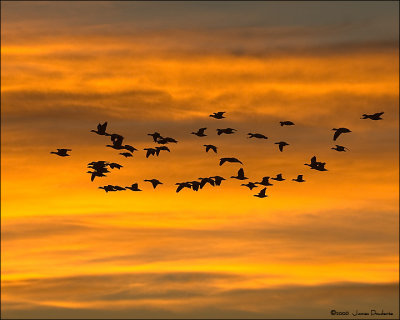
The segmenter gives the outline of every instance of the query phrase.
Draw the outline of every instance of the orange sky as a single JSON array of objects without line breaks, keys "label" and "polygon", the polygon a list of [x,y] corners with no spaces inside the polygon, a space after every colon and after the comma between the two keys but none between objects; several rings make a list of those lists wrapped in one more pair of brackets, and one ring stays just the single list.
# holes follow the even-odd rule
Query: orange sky
[{"label": "orange sky", "polygon": [[[236,4],[229,9],[219,2],[205,6],[201,3],[171,4],[166,11],[162,4],[137,2],[95,3],[2,3],[1,93],[2,111],[2,311],[4,317],[100,318],[194,318],[328,318],[331,309],[368,311],[372,308],[393,312],[398,318],[398,142],[398,44],[395,39],[399,18],[392,18],[390,5],[339,4],[328,12],[317,3],[304,3],[304,21],[295,14],[297,4],[283,10],[278,3]],[[217,165],[220,157],[232,155],[242,160],[250,182],[281,173],[288,179],[267,189],[268,199],[252,197],[260,188],[250,191],[231,178],[216,189],[208,186],[196,193],[186,189],[176,194],[174,183],[217,174],[229,179],[241,167],[236,164]],[[154,145],[147,133],[157,131],[180,142],[169,146],[172,152],[146,159],[143,150],[126,159],[106,146],[110,140],[89,132],[100,122],[108,121],[109,131],[122,134],[127,142],[140,150]],[[85,165],[96,160],[115,161],[125,166],[91,182]],[[144,192],[105,192],[96,188],[106,184],[128,185],[137,181]],[[349,147],[349,153],[334,152],[331,128],[348,127],[354,132],[340,136],[337,143]],[[314,155],[327,163],[328,172],[318,172],[303,165]],[[359,120],[363,113],[385,112],[383,121]],[[61,158],[48,153],[60,147],[72,148],[71,157]],[[232,136],[216,136],[215,128],[234,127],[239,131]],[[266,141],[246,139],[247,132],[261,132],[270,138]],[[165,184],[154,190],[142,179],[158,178]],[[203,143],[219,145],[219,154],[205,153]],[[226,111],[227,119],[215,120],[207,116],[214,111]],[[206,126],[208,137],[198,138],[189,133]],[[283,140],[290,144],[281,154],[274,143]],[[302,173],[307,183],[298,184],[290,180]],[[283,119],[296,122],[294,127],[278,126]],[[282,21],[274,21],[273,12],[282,15]],[[347,5],[347,19],[339,8]],[[192,19],[182,19],[182,13],[193,15]]]}]

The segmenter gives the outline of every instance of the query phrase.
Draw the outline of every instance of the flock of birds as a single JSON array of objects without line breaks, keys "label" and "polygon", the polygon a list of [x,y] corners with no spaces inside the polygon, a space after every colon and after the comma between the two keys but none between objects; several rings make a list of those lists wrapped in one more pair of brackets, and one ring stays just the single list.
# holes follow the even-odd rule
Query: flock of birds
[{"label": "flock of birds", "polygon": [[[116,133],[111,134],[106,132],[107,126],[107,122],[97,125],[97,130],[90,130],[96,134],[110,137],[112,143],[105,146],[122,151],[118,154],[125,157],[132,157],[134,152],[139,150],[128,144],[123,144],[124,137]],[[207,184],[214,186],[220,186],[222,181],[227,179],[220,176],[199,178],[193,181],[178,182],[176,191],[177,193],[186,188],[196,191],[203,188]],[[91,182],[97,177],[105,177],[109,170],[122,168],[123,166],[117,163],[104,161],[93,161],[86,166],[91,170],[87,171],[91,176]],[[161,151],[165,151],[170,152],[170,149],[165,145],[171,143],[179,143],[174,138],[161,136],[158,132],[147,134],[152,137],[154,142],[160,145],[153,148],[143,148],[146,152],[146,159],[150,156],[159,156]],[[240,184],[251,190],[259,185],[265,187],[254,197],[263,198],[267,197],[266,192],[266,187],[274,185],[268,180],[285,181],[281,173],[274,177],[265,176],[258,182],[251,182]],[[142,191],[139,187],[138,183],[133,183],[131,186],[123,187],[115,185],[107,185],[98,187],[106,192],[127,190],[136,191]],[[314,155],[308,163],[304,164],[314,170],[321,171],[328,171],[325,167],[326,163],[318,161]],[[240,160],[234,157],[222,157],[219,162],[220,167],[226,163],[237,163],[244,165]],[[333,128],[334,133],[333,137],[333,141],[337,140],[341,134],[352,132],[347,128]],[[373,114],[363,114],[361,119],[380,120],[384,112],[380,112]],[[243,168],[239,168],[236,176],[231,176],[231,178],[243,181],[249,179],[245,175]],[[224,128],[222,129],[216,129],[217,135],[228,134],[234,134],[238,130],[231,128]],[[72,149],[57,149],[57,152],[52,151],[51,154],[55,154],[61,157],[71,156],[67,153]],[[265,135],[258,133],[248,133],[248,138],[265,139],[269,139]],[[216,112],[208,116],[219,120],[227,118],[223,115],[227,112]],[[207,128],[201,128],[194,132],[190,133],[199,137],[205,137]],[[157,179],[146,179],[143,181],[151,183],[154,189],[163,183]],[[206,153],[211,150],[216,153],[218,149],[215,145],[208,144],[204,144]],[[336,145],[330,149],[340,152],[345,152],[348,148],[340,145]],[[274,143],[277,144],[280,152],[283,152],[283,147],[290,145],[284,141]],[[291,126],[296,125],[291,121],[281,121],[280,126]],[[305,182],[303,175],[299,175],[291,181],[300,182]]]}]

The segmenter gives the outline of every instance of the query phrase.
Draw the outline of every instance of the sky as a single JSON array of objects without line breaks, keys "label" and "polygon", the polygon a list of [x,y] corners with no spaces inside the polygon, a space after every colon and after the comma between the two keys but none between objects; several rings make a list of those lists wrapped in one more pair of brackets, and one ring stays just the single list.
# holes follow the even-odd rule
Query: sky
[{"label": "sky", "polygon": [[[151,2],[129,1],[1,1],[1,84],[2,317],[7,318],[291,318],[304,319],[331,318],[331,310],[347,312],[393,312],[387,319],[398,318],[399,230],[399,120],[399,3],[394,1],[336,2],[323,1]],[[267,188],[267,199],[253,197],[261,188],[249,190],[230,177],[242,166],[250,182],[281,173],[287,179]],[[104,147],[110,140],[89,131],[107,120],[107,131],[125,136],[125,142],[140,150],[125,160],[116,150]],[[215,175],[227,178],[220,187],[206,186],[198,192],[185,189],[177,194],[175,183]],[[143,148],[155,146],[148,134],[156,131],[179,141],[157,157],[146,158]],[[121,163],[123,167],[91,182],[86,164],[100,160]],[[109,184],[125,186],[138,182],[143,192],[105,192],[97,187]],[[303,165],[313,156],[326,163],[327,172],[314,171]],[[362,113],[384,112],[382,121],[360,120]],[[49,153],[60,147],[72,149],[70,157],[63,158]],[[352,129],[334,142],[332,128],[340,127]],[[244,163],[217,165],[221,157],[236,157]],[[234,135],[216,135],[216,128],[237,128]],[[268,140],[247,139],[249,131],[268,135]],[[144,179],[157,178],[164,183],[154,190]],[[206,153],[202,144],[216,144],[219,153]],[[207,137],[199,138],[189,133],[205,126]],[[226,119],[211,119],[209,113],[226,111]],[[348,147],[347,153],[332,150],[336,143]],[[280,141],[290,143],[281,153],[274,143]],[[292,120],[296,125],[282,128],[278,121]],[[301,173],[306,183],[290,181]]]}]

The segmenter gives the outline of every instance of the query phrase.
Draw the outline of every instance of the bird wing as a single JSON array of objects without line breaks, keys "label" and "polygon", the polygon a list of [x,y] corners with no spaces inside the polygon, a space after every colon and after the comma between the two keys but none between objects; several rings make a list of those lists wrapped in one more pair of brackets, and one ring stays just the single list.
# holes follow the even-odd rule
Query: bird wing
[{"label": "bird wing", "polygon": [[342,132],[342,131],[338,129],[338,131],[337,129],[334,135],[333,140],[336,141],[336,140],[340,135]]},{"label": "bird wing", "polygon": [[212,145],[210,147],[216,154],[217,152],[217,147]]},{"label": "bird wing", "polygon": [[243,168],[240,168],[238,171],[238,177],[244,177],[244,172]]},{"label": "bird wing", "polygon": [[384,112],[378,112],[380,113],[376,113],[373,115],[379,117],[384,114]]},{"label": "bird wing", "polygon": [[279,149],[282,153],[283,149],[283,146],[280,142],[279,144]]},{"label": "bird wing", "polygon": [[184,188],[184,184],[179,184],[176,190],[177,193],[183,189]]},{"label": "bird wing", "polygon": [[313,156],[311,159],[311,164],[316,164],[316,156]]},{"label": "bird wing", "polygon": [[221,158],[220,161],[219,165],[221,166],[228,160],[225,158]]},{"label": "bird wing", "polygon": [[259,193],[260,196],[265,196],[266,188],[263,188]]}]

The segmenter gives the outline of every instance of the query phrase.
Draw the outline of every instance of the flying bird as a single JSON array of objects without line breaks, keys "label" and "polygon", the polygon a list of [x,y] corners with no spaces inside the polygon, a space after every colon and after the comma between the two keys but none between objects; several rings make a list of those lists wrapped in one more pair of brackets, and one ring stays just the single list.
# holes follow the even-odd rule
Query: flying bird
[{"label": "flying bird", "polygon": [[55,154],[62,157],[70,156],[70,154],[68,154],[68,151],[73,151],[70,149],[56,149],[59,151],[55,152],[53,151],[49,153],[54,154]]},{"label": "flying bird", "polygon": [[147,179],[143,181],[149,182],[151,183],[154,189],[160,184],[164,184],[163,183],[156,179]]},{"label": "flying bird", "polygon": [[116,168],[119,169],[124,166],[121,165],[116,163],[109,163],[108,166],[112,169]]},{"label": "flying bird", "polygon": [[217,147],[213,145],[209,145],[205,144],[207,145],[202,145],[206,147],[206,151],[207,153],[210,149],[213,150],[216,154],[217,152]]},{"label": "flying bird", "polygon": [[335,146],[337,147],[334,147],[330,148],[339,152],[346,152],[344,151],[349,150],[348,148],[343,146],[337,145]]},{"label": "flying bird", "polygon": [[138,183],[135,183],[130,186],[124,188],[126,189],[130,189],[132,191],[142,191],[140,188],[139,190]]},{"label": "flying bird", "polygon": [[215,185],[215,181],[210,177],[208,178],[197,178],[202,181],[200,183],[200,187],[201,189],[206,185],[204,184],[208,183],[213,186]]},{"label": "flying bird", "polygon": [[105,174],[103,172],[93,171],[88,171],[86,172],[91,174],[91,181],[94,181],[95,177],[105,177]]},{"label": "flying bird", "polygon": [[231,128],[226,128],[224,129],[215,129],[217,130],[217,134],[220,135],[224,133],[227,134],[231,134],[236,133],[234,132],[238,130]]},{"label": "flying bird", "polygon": [[130,145],[125,145],[124,144],[123,149],[125,149],[131,152],[132,153],[135,151],[139,150]]},{"label": "flying bird", "polygon": [[265,136],[265,135],[257,133],[248,133],[249,137],[247,138],[252,138],[263,139],[267,139],[269,138]]},{"label": "flying bird", "polygon": [[305,182],[305,180],[303,180],[303,175],[297,175],[299,176],[295,179],[292,179],[292,181],[301,182]]},{"label": "flying bird", "polygon": [[270,186],[274,185],[269,182],[270,177],[266,176],[267,177],[263,177],[261,182],[256,182],[256,184],[259,184],[265,186]]},{"label": "flying bird", "polygon": [[225,180],[227,180],[220,176],[214,176],[209,178],[215,179],[214,180],[216,186],[220,186],[222,181]]},{"label": "flying bird", "polygon": [[283,181],[286,179],[283,178],[281,172],[280,174],[276,174],[278,175],[274,178],[270,178],[273,180],[279,181]]},{"label": "flying bird", "polygon": [[179,185],[178,186],[176,190],[176,193],[178,193],[184,188],[189,188],[189,190],[192,186],[193,185],[189,182],[184,182],[180,183],[176,183],[175,185]]},{"label": "flying bird", "polygon": [[333,139],[335,142],[336,140],[340,135],[340,134],[345,133],[347,133],[352,132],[352,131],[346,128],[337,128],[339,129],[334,128],[331,130],[335,131]]},{"label": "flying bird", "polygon": [[201,183],[198,181],[191,181],[190,184],[191,184],[191,188],[195,191],[196,191],[200,190],[198,189],[201,188]]},{"label": "flying bird", "polygon": [[158,138],[159,139],[163,137],[159,134],[161,133],[155,132],[151,134],[147,134],[150,136],[152,136],[154,142],[157,142]]},{"label": "flying bird", "polygon": [[251,190],[254,188],[258,187],[255,183],[251,182],[250,182],[246,184],[241,184],[241,186],[245,186],[249,188]]},{"label": "flying bird", "polygon": [[313,156],[311,159],[311,160],[310,164],[303,164],[308,166],[312,169],[314,169],[320,171],[328,171],[325,167],[326,163],[324,162],[320,162],[316,160],[316,156]]},{"label": "flying bird", "polygon": [[238,172],[237,176],[231,176],[231,178],[234,178],[240,180],[245,180],[249,178],[245,177],[243,168],[240,168],[238,171]]},{"label": "flying bird", "polygon": [[123,153],[118,153],[121,155],[127,158],[128,157],[132,157],[133,155],[131,153],[125,152]]},{"label": "flying bird", "polygon": [[191,134],[193,134],[199,137],[203,137],[208,135],[204,134],[204,131],[208,128],[201,128],[196,132],[191,132]]},{"label": "flying bird", "polygon": [[365,114],[361,115],[364,116],[360,119],[365,119],[378,120],[382,120],[381,116],[385,113],[383,112],[378,112],[380,113],[370,114],[372,115]]},{"label": "flying bird", "polygon": [[238,163],[243,164],[241,161],[236,158],[232,157],[228,158],[220,158],[220,162],[219,165],[222,166],[225,162],[236,163],[234,162]]},{"label": "flying bird", "polygon": [[208,116],[215,118],[216,119],[221,119],[226,118],[222,115],[227,112],[215,112],[212,114]]},{"label": "flying bird", "polygon": [[258,194],[254,195],[255,197],[264,198],[268,196],[265,194],[266,190],[266,188],[263,188]]},{"label": "flying bird", "polygon": [[105,190],[107,194],[109,191],[118,191],[114,189],[114,186],[110,185],[106,185],[108,186],[99,187],[97,188]]},{"label": "flying bird", "polygon": [[279,145],[279,149],[282,153],[283,149],[283,147],[289,145],[289,144],[283,141],[278,142],[274,143]]},{"label": "flying bird", "polygon": [[170,149],[169,148],[165,146],[160,146],[162,147],[155,147],[156,151],[155,149],[155,152],[158,157],[161,150],[162,150],[170,152]]},{"label": "flying bird", "polygon": [[104,124],[99,123],[97,127],[97,130],[91,130],[91,132],[94,132],[99,135],[103,135],[110,136],[110,134],[106,133],[107,122],[103,123]]},{"label": "flying bird", "polygon": [[147,151],[146,153],[146,157],[147,159],[150,155],[154,156],[156,153],[156,149],[152,148],[145,148],[143,149]]},{"label": "flying bird", "polygon": [[158,139],[157,143],[160,144],[175,143],[179,142],[178,141],[170,137],[164,137],[166,138],[160,137],[162,138]]},{"label": "flying bird", "polygon": [[291,121],[281,121],[280,124],[282,126],[287,126],[296,125]]}]

